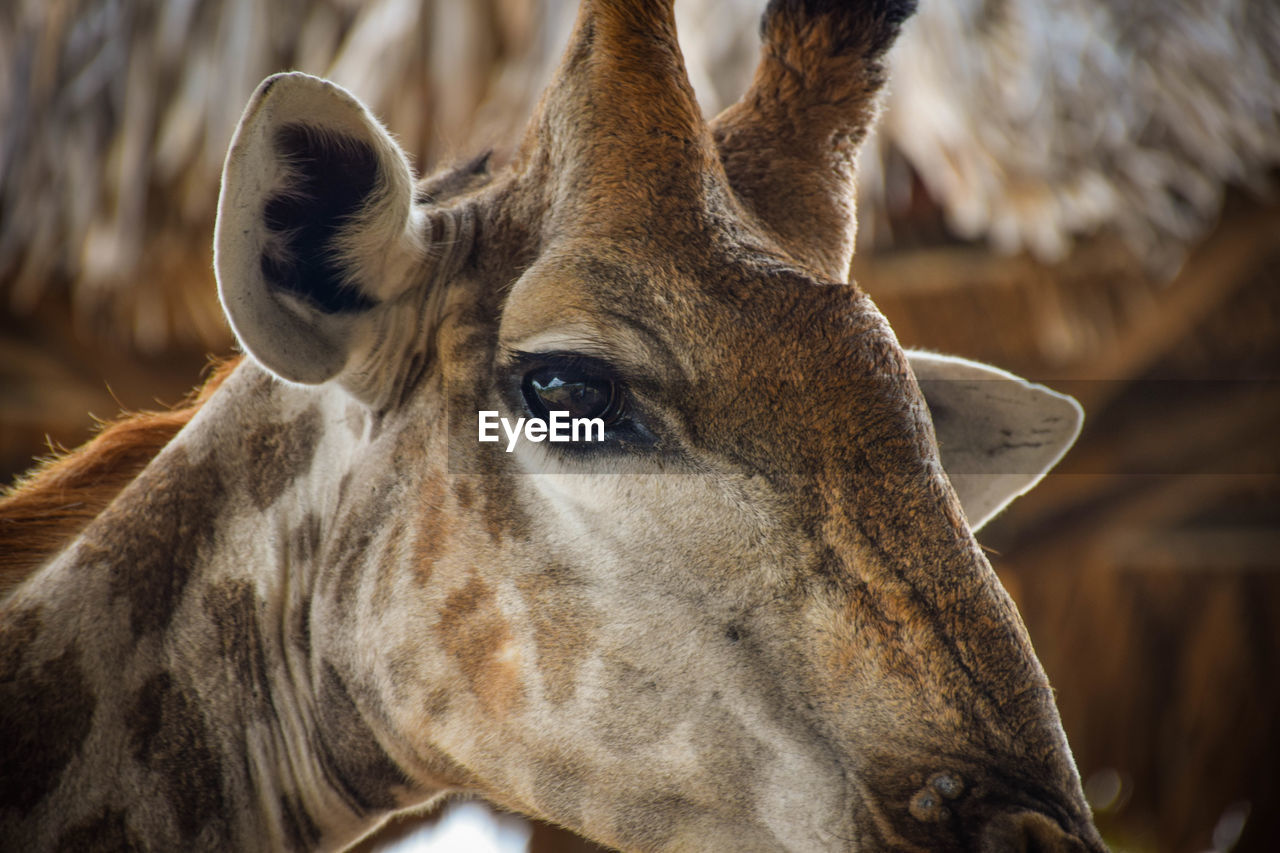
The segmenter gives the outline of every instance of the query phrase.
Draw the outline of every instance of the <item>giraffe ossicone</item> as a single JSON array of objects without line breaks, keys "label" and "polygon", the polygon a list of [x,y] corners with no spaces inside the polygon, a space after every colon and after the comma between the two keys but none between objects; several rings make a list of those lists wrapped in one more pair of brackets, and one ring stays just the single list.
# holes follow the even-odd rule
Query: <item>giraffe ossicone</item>
[{"label": "giraffe ossicone", "polygon": [[[560,825],[617,850],[865,850],[1102,851],[1048,684],[1016,610],[972,534],[1057,460],[1077,435],[1081,411],[1071,399],[981,364],[903,350],[869,296],[849,282],[856,149],[874,118],[886,54],[913,2],[769,2],[760,65],[749,93],[715,120],[703,119],[682,66],[670,1],[584,0],[564,62],[508,162],[473,161],[417,190],[405,155],[367,109],[337,85],[298,73],[269,77],[252,97],[227,156],[214,245],[219,294],[245,356],[186,416],[186,424],[82,524],[71,525],[3,602],[0,630],[0,839],[11,849],[342,849],[395,813],[463,793]],[[538,419],[560,405],[604,422],[602,440],[518,444],[510,454],[477,436],[477,413]],[[46,471],[0,503],[0,516],[60,487]],[[110,475],[114,463],[90,445],[85,469]]]}]

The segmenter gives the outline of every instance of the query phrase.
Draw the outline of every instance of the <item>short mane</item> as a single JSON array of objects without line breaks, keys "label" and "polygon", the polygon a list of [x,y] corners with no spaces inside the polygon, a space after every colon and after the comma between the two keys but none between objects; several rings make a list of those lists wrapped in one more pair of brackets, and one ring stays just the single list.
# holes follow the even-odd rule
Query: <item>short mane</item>
[{"label": "short mane", "polygon": [[0,598],[17,586],[107,507],[117,494],[138,475],[171,439],[180,431],[239,364],[241,356],[215,362],[208,381],[171,410],[130,413],[103,424],[95,437],[76,449],[46,458],[0,495]]}]

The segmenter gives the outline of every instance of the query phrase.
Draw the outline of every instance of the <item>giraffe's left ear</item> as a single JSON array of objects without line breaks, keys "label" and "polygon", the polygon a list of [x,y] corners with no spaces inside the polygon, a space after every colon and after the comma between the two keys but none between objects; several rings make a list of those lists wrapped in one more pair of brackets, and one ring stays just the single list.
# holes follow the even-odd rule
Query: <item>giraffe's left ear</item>
[{"label": "giraffe's left ear", "polygon": [[409,288],[412,268],[424,258],[421,231],[413,222],[412,174],[402,151],[362,104],[339,86],[302,73],[271,76],[259,86],[241,119],[225,163],[215,236],[215,266],[222,305],[242,346],[264,366],[286,380],[314,385],[339,376],[376,342],[391,310],[388,303]]},{"label": "giraffe's left ear", "polygon": [[910,350],[906,353],[931,412],[943,465],[960,500],[971,528],[976,530],[1037,483],[1060,460],[1078,436],[1083,422],[1083,409],[1070,397],[990,366],[960,358]]}]

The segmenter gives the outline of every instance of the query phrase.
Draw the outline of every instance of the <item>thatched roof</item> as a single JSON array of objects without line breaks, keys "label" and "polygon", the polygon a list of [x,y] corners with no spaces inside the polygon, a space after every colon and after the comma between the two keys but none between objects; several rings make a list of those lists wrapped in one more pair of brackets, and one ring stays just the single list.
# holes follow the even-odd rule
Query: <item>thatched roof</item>
[{"label": "thatched roof", "polygon": [[[1176,270],[1185,250],[1216,220],[1227,183],[1261,188],[1269,169],[1280,163],[1280,4],[1247,0],[952,0],[925,3],[893,56],[892,92],[881,136],[902,153],[946,211],[949,224],[961,235],[988,239],[1003,252],[1026,248],[1043,261],[1065,257],[1076,237],[1102,230],[1116,230],[1154,269],[1167,274]],[[882,199],[902,190],[886,185]]]},{"label": "thatched roof", "polygon": [[[478,147],[511,143],[553,66],[572,18],[573,4],[548,0],[443,3],[426,0],[314,0],[285,4],[238,0],[8,3],[0,18],[0,291],[10,310],[25,312],[52,289],[69,288],[81,320],[120,331],[145,350],[176,340],[226,341],[209,285],[209,238],[222,158],[241,108],[259,79],[291,67],[334,78],[370,102],[423,166]],[[921,182],[955,234],[1051,260],[1062,257],[1077,236],[1116,230],[1154,268],[1168,273],[1215,217],[1227,182],[1254,186],[1280,158],[1280,5],[1242,0],[1147,3],[1137,0],[952,0],[924,3],[896,51],[884,126],[863,165],[863,248],[893,244],[892,224]],[[757,0],[681,0],[682,37],[692,76],[709,113],[719,110],[742,90],[756,59]]]}]

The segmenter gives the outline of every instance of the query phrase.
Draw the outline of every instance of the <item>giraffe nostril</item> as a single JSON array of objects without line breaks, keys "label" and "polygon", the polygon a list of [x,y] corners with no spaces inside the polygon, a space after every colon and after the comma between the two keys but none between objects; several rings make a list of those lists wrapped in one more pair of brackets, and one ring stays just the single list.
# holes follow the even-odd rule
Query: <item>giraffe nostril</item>
[{"label": "giraffe nostril", "polygon": [[960,778],[950,773],[938,773],[930,779],[929,785],[946,799],[951,800],[959,796],[964,790],[964,784]]},{"label": "giraffe nostril", "polygon": [[913,795],[908,805],[909,813],[917,820],[928,823],[934,823],[946,820],[950,814],[943,804],[941,795],[931,787],[925,787]]},{"label": "giraffe nostril", "polygon": [[1000,815],[989,822],[982,833],[981,853],[1085,853],[1089,848],[1078,838],[1062,830],[1057,823],[1046,816],[1036,812],[1021,812]]}]

